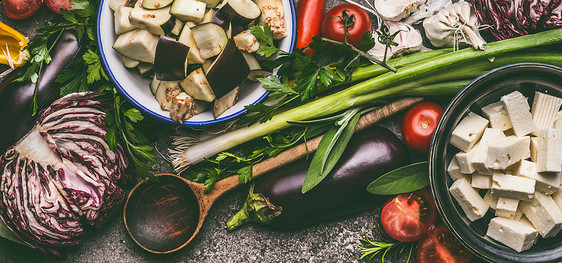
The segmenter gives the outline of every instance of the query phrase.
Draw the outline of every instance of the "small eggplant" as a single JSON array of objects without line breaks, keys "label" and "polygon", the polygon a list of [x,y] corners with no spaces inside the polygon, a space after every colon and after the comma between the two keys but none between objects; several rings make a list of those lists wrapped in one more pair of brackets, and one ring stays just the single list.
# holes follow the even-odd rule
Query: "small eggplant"
[{"label": "small eggplant", "polygon": [[[60,85],[54,83],[56,79],[70,62],[80,54],[81,46],[73,33],[69,31],[65,31],[62,35],[58,42],[53,49],[51,53],[52,60],[49,65],[44,66],[39,79],[36,85],[30,82],[20,83],[11,83],[16,75],[6,77],[0,81],[0,123],[0,153],[4,153],[8,147],[14,144],[21,138],[29,132],[34,125],[37,115],[32,116],[32,104],[34,91],[37,85],[37,103],[38,109],[44,108],[60,97]],[[23,72],[18,70],[13,72],[18,72],[23,75]]]},{"label": "small eggplant", "polygon": [[408,162],[408,155],[405,145],[390,131],[380,127],[372,127],[354,135],[338,163],[327,177],[313,189],[303,195],[301,189],[311,160],[302,159],[272,172],[256,180],[242,209],[232,218],[227,223],[227,229],[232,230],[249,221],[270,225],[280,229],[294,229],[326,220],[358,212],[368,207],[378,197],[367,192],[366,188],[370,182],[387,172],[404,165]]}]

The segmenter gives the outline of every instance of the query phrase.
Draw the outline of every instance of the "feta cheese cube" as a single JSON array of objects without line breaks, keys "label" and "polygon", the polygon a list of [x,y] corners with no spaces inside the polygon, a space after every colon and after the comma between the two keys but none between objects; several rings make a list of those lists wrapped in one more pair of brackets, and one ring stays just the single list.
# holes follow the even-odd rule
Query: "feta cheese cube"
[{"label": "feta cheese cube", "polygon": [[562,105],[562,99],[551,95],[546,94],[536,91],[535,93],[533,105],[531,110],[533,121],[536,125],[537,131],[542,129],[553,128],[556,120],[556,116]]},{"label": "feta cheese cube", "polygon": [[562,227],[562,213],[551,196],[548,196],[540,192],[536,192],[535,199],[531,202],[521,202],[520,208],[525,215],[537,230],[542,237],[545,238],[556,236]]},{"label": "feta cheese cube", "polygon": [[519,252],[529,249],[538,239],[538,234],[537,230],[523,222],[505,218],[497,217],[491,220],[486,234],[493,239]]},{"label": "feta cheese cube", "polygon": [[510,219],[514,219],[519,203],[520,200],[516,199],[511,199],[507,198],[499,197],[498,202],[496,206],[496,211],[495,215],[499,217],[509,218]]},{"label": "feta cheese cube", "polygon": [[536,163],[529,161],[525,160],[521,160],[516,170],[515,171],[515,175],[535,180],[536,182],[535,186],[537,191],[540,191],[549,194],[551,194],[556,191],[560,188],[560,177],[558,173],[537,173],[536,168]]},{"label": "feta cheese cube", "polygon": [[495,210],[498,202],[499,197],[494,196],[491,194],[491,190],[488,190],[483,198],[485,202],[489,205],[491,209]]},{"label": "feta cheese cube", "polygon": [[471,163],[478,173],[485,175],[492,175],[492,172],[488,169],[487,165],[488,155],[488,149],[489,143],[505,137],[501,129],[486,128],[478,144],[474,146],[475,150],[474,155],[471,160]]},{"label": "feta cheese cube", "polygon": [[559,111],[556,116],[556,120],[554,126],[554,128],[562,128],[562,111]]},{"label": "feta cheese cube", "polygon": [[530,155],[532,161],[535,162],[537,161],[538,145],[538,137],[531,137],[530,140]]},{"label": "feta cheese cube", "polygon": [[493,103],[482,108],[482,111],[484,115],[490,122],[491,127],[504,131],[512,128],[512,126],[504,106],[502,102]]},{"label": "feta cheese cube", "polygon": [[[519,220],[517,221],[521,220],[521,219],[523,216],[523,214],[521,210],[519,209],[517,209],[513,219],[515,220]],[[532,226],[532,225],[529,221],[529,225]]]},{"label": "feta cheese cube", "polygon": [[482,117],[470,111],[467,116],[462,119],[457,126],[453,131],[450,143],[456,147],[463,151],[468,152],[471,147],[477,142],[487,126],[489,121]]},{"label": "feta cheese cube", "polygon": [[518,91],[515,91],[507,95],[502,96],[501,100],[507,112],[507,114],[512,125],[514,133],[518,136],[524,136],[528,134],[537,130],[531,114],[529,105],[526,98]]},{"label": "feta cheese cube", "polygon": [[526,178],[509,175],[498,172],[494,172],[492,179],[491,193],[495,196],[513,199],[526,200],[530,201],[533,200],[535,193],[535,180],[530,179]]},{"label": "feta cheese cube", "polygon": [[549,128],[538,131],[538,140],[537,163],[537,172],[561,172],[562,158],[562,129]]},{"label": "feta cheese cube", "polygon": [[458,164],[457,159],[454,157],[453,157],[447,169],[447,171],[450,177],[455,181],[464,177],[464,175],[460,172],[460,168]]},{"label": "feta cheese cube", "polygon": [[489,189],[491,188],[492,180],[491,175],[484,175],[480,174],[477,172],[476,172],[472,174],[471,186],[474,188],[481,189]]},{"label": "feta cheese cube", "polygon": [[557,205],[560,210],[562,211],[562,189],[560,189],[553,194],[552,193],[552,197],[554,201]]},{"label": "feta cheese cube", "polygon": [[470,185],[470,184],[466,178],[462,178],[455,181],[449,189],[450,192],[465,213],[467,217],[470,221],[474,221],[483,217],[486,213],[489,207],[488,205],[476,191]]},{"label": "feta cheese cube", "polygon": [[475,170],[474,166],[470,160],[471,160],[474,154],[474,148],[469,151],[470,152],[465,152],[461,151],[456,154],[455,158],[459,167],[460,172],[464,174],[472,174]]},{"label": "feta cheese cube", "polygon": [[516,163],[522,159],[526,159],[530,157],[530,137],[528,136],[521,137],[513,136],[508,136],[510,137],[503,138],[490,143],[488,149],[488,168],[493,169],[500,170],[504,170],[509,166]]}]

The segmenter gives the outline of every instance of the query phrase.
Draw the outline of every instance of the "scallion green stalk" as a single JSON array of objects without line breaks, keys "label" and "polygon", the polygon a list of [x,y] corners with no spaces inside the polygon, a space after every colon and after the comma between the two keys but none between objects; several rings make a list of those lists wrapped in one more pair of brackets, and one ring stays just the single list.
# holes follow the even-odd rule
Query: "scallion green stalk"
[{"label": "scallion green stalk", "polygon": [[431,59],[426,59],[420,62],[402,67],[397,73],[389,72],[362,82],[336,93],[318,99],[275,115],[272,119],[264,123],[259,123],[227,133],[197,144],[185,150],[170,150],[173,161],[173,166],[177,172],[181,172],[191,165],[199,162],[218,153],[254,139],[288,127],[288,121],[298,121],[326,116],[344,110],[373,102],[392,95],[420,87],[420,80],[433,74],[437,78],[439,72],[446,73],[457,66],[483,59],[492,58],[504,53],[513,52],[540,46],[562,43],[562,29],[557,29],[500,41],[487,44],[484,51],[469,48],[436,56]]}]

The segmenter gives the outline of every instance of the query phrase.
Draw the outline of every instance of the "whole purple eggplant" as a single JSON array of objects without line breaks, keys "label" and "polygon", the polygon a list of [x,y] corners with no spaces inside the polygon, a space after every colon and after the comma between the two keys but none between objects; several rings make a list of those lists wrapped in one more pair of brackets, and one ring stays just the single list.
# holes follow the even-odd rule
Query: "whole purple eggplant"
[{"label": "whole purple eggplant", "polygon": [[408,163],[408,153],[402,142],[389,130],[379,127],[371,127],[353,136],[343,155],[336,166],[327,178],[306,194],[302,194],[301,189],[311,160],[303,159],[276,170],[257,179],[241,211],[236,214],[227,224],[227,229],[232,230],[249,221],[270,225],[282,229],[293,229],[364,210],[377,197],[365,191],[368,184],[385,173]]},{"label": "whole purple eggplant", "polygon": [[[19,75],[23,74],[23,70],[19,69],[0,81],[0,124],[0,154],[4,153],[7,148],[14,144],[32,129],[38,116],[32,116],[32,104],[35,84],[28,82],[11,82]],[[51,52],[52,61],[44,67],[37,84],[37,103],[38,109],[44,108],[60,97],[60,86],[55,83],[56,78],[60,75],[63,70],[74,58],[80,54],[80,45],[75,36],[71,31],[65,31]]]}]

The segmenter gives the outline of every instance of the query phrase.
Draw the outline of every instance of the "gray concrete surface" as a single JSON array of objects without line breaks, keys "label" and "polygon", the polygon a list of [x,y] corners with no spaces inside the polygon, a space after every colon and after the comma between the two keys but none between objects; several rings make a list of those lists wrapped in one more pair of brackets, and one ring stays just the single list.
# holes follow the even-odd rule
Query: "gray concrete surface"
[{"label": "gray concrete surface", "polygon": [[[299,230],[286,232],[258,225],[247,225],[232,233],[228,233],[224,228],[225,222],[238,211],[247,193],[247,187],[242,187],[227,194],[216,202],[198,236],[188,247],[169,255],[156,255],[146,252],[136,245],[126,232],[122,219],[122,214],[118,213],[106,226],[99,230],[88,230],[81,245],[68,249],[66,258],[44,258],[49,262],[211,262],[358,262],[361,253],[358,247],[360,238],[377,226],[381,207],[381,203],[375,203],[370,207],[366,208],[365,212],[340,219],[322,223]],[[14,27],[32,37],[37,27],[36,23],[48,19],[54,14],[43,5],[37,15],[22,21],[9,20],[0,12],[0,21]],[[158,149],[165,149],[167,136],[171,133],[170,127],[163,127],[158,132],[161,139],[158,143]],[[399,134],[399,122],[402,116],[396,116],[391,120],[381,123]],[[159,172],[172,172],[171,166],[161,159]],[[326,11],[343,0],[326,0]],[[376,257],[372,262],[381,262],[380,257]],[[374,239],[381,240],[378,232]],[[402,257],[400,262],[405,262],[406,258]]]}]

